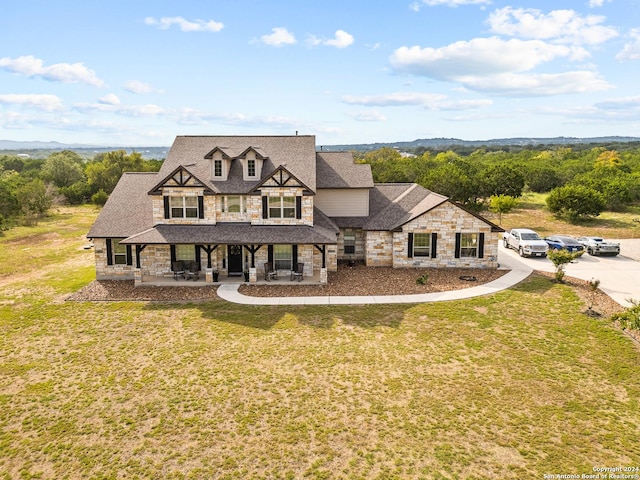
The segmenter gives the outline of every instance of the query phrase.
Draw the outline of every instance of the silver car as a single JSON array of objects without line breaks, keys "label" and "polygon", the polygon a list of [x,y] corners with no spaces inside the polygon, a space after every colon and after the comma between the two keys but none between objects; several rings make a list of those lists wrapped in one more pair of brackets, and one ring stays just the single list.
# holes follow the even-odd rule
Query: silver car
[{"label": "silver car", "polygon": [[620,252],[620,244],[618,243],[607,241],[601,237],[593,236],[584,236],[577,239],[586,249],[589,255],[618,255]]}]

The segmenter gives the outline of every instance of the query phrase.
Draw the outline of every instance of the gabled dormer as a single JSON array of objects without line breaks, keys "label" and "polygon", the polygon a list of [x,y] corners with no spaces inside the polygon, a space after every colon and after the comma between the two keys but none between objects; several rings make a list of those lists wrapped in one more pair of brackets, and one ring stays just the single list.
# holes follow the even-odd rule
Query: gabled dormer
[{"label": "gabled dormer", "polygon": [[232,159],[221,147],[216,147],[203,157],[211,161],[211,179],[214,181],[227,181]]},{"label": "gabled dormer", "polygon": [[242,164],[243,180],[248,181],[258,181],[261,177],[261,173],[264,162],[268,157],[262,155],[253,147],[249,147],[236,157]]}]

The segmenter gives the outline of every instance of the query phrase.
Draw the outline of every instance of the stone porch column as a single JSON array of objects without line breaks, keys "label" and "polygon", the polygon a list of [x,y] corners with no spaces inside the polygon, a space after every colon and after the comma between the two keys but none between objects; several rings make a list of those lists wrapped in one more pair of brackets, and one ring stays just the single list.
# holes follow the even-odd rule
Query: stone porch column
[{"label": "stone porch column", "polygon": [[328,280],[327,268],[321,268],[320,271],[320,282],[321,284],[325,284],[329,281]]}]

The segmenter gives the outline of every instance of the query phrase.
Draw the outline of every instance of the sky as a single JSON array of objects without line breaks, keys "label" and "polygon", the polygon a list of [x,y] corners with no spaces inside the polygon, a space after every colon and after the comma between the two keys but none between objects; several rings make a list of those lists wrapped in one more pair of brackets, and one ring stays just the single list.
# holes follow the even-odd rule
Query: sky
[{"label": "sky", "polygon": [[318,145],[389,142],[442,137],[469,140],[522,137],[551,137],[640,136],[640,0],[339,0],[306,1],[262,0],[56,0],[1,0],[0,31],[0,140],[52,141],[110,146],[169,146],[177,135],[315,135]]}]

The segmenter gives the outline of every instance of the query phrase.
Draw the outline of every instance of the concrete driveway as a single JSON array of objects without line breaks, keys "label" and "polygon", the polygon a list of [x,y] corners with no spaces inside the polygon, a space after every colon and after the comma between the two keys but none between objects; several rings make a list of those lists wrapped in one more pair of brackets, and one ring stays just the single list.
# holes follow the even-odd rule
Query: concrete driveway
[{"label": "concrete driveway", "polygon": [[[575,262],[567,265],[565,275],[586,280],[596,279],[600,280],[600,289],[607,294],[618,303],[624,306],[630,306],[629,299],[640,301],[640,260],[640,238],[630,240],[617,240],[621,245],[621,254],[615,257],[603,256],[591,256],[586,253]],[[500,263],[506,266],[513,266],[518,262],[536,270],[548,272],[554,272],[555,268],[548,258],[521,258],[516,251],[504,248],[501,241],[498,258]]]}]

